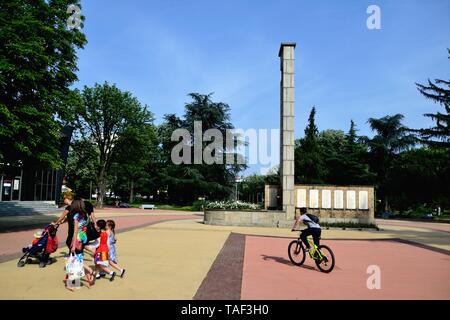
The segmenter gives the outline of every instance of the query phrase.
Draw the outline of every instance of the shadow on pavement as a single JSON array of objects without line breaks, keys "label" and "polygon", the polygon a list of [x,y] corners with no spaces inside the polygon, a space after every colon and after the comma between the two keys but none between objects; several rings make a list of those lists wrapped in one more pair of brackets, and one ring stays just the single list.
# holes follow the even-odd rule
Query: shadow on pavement
[{"label": "shadow on pavement", "polygon": [[287,265],[291,267],[298,267],[311,270],[316,270],[315,268],[307,265],[297,266],[293,265],[290,261],[282,257],[274,256],[261,255],[262,258],[263,256],[263,260],[269,261],[274,261],[282,264]]}]

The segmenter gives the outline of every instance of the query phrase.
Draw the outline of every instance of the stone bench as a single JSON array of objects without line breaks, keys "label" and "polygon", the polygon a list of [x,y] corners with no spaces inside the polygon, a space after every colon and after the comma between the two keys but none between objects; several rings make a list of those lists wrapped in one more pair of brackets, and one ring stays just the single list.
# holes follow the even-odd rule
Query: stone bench
[{"label": "stone bench", "polygon": [[149,209],[153,210],[156,209],[156,206],[152,204],[143,204],[142,206],[141,204],[141,209]]}]

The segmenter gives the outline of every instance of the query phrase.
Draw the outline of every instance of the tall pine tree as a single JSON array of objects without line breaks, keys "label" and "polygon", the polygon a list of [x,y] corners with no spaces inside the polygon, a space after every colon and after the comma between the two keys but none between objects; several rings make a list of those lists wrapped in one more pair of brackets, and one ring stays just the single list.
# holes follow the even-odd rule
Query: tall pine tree
[{"label": "tall pine tree", "polygon": [[349,131],[346,136],[343,154],[343,158],[345,177],[344,184],[369,184],[374,175],[369,171],[369,166],[367,162],[368,147],[365,145],[357,135],[356,125],[352,119]]},{"label": "tall pine tree", "polygon": [[[416,83],[419,92],[427,98],[439,104],[444,107],[444,113],[438,112],[424,114],[424,116],[432,119],[437,124],[433,127],[424,129],[416,130],[420,134],[421,142],[431,146],[442,147],[450,149],[450,80],[446,80],[436,79],[434,83],[428,78],[428,84],[424,85]],[[450,49],[447,49],[449,54],[449,60],[450,58]]]},{"label": "tall pine tree", "polygon": [[296,183],[323,183],[323,179],[326,174],[324,161],[321,152],[321,150],[318,139],[318,129],[315,123],[315,118],[316,110],[314,105],[309,115],[308,125],[305,130],[305,137],[296,141],[295,154],[295,177]]},{"label": "tall pine tree", "polygon": [[371,128],[376,134],[369,142],[371,157],[371,166],[377,175],[378,194],[383,200],[384,208],[386,212],[390,209],[389,200],[392,192],[389,187],[393,170],[392,168],[395,160],[401,152],[407,150],[414,145],[415,140],[409,129],[401,123],[404,117],[401,113],[391,116],[386,116],[378,119],[374,118],[369,118],[368,122]]}]

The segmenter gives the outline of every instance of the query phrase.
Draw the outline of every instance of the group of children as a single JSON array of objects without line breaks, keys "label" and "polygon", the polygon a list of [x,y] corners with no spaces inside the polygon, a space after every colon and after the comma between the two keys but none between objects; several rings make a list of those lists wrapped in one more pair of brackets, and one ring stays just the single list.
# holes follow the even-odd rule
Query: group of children
[{"label": "group of children", "polygon": [[121,278],[125,275],[125,269],[120,267],[118,263],[116,247],[115,226],[115,222],[112,220],[106,220],[101,219],[96,222],[97,231],[98,230],[100,235],[98,239],[86,246],[85,249],[93,254],[96,269],[95,276],[97,280],[108,273],[110,277],[110,281],[113,281],[116,273],[109,268],[110,266],[118,271]]}]

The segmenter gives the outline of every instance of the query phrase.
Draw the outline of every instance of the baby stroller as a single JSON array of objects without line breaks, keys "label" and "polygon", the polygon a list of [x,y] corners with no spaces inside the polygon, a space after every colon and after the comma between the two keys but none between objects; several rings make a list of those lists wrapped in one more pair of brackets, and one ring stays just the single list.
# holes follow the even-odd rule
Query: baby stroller
[{"label": "baby stroller", "polygon": [[58,227],[51,224],[41,232],[35,234],[35,239],[31,245],[22,249],[24,254],[19,260],[17,264],[18,267],[24,267],[26,263],[31,264],[34,258],[39,261],[39,267],[44,268],[47,264],[51,264],[53,261],[49,258],[51,253],[53,253],[57,250],[58,246],[58,239],[56,235]]}]

